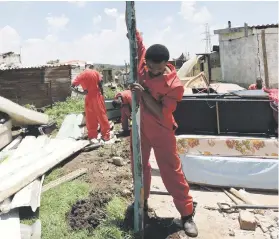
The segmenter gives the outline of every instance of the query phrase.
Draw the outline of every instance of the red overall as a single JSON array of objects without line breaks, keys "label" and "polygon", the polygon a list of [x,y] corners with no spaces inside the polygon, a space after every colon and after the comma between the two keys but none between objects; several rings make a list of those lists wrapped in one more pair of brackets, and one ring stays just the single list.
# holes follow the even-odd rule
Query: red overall
[{"label": "red overall", "polygon": [[255,84],[251,84],[248,89],[249,90],[258,90],[257,85]]},{"label": "red overall", "polygon": [[139,83],[149,90],[154,98],[162,103],[163,109],[164,119],[161,120],[152,115],[142,103],[140,109],[141,123],[140,127],[141,131],[141,145],[144,181],[144,195],[145,199],[148,199],[150,191],[151,179],[151,167],[149,160],[151,149],[153,148],[162,179],[166,188],[173,198],[174,203],[181,216],[186,216],[193,213],[193,200],[189,193],[189,186],[183,174],[181,162],[178,155],[175,135],[174,131],[177,126],[172,113],[176,110],[177,102],[182,100],[184,89],[177,75],[175,68],[170,64],[166,65],[170,68],[171,73],[154,78],[150,78],[148,74],[144,59],[146,50],[143,44],[142,38],[138,32],[136,33],[138,48],[138,57],[139,61],[138,70]]},{"label": "red overall", "polygon": [[123,102],[121,108],[121,117],[122,129],[125,131],[129,130],[129,123],[128,123],[130,118],[131,118],[132,100],[132,94],[130,90],[125,90],[125,91],[118,93],[115,98],[121,97]]},{"label": "red overall", "polygon": [[105,140],[110,140],[110,127],[106,112],[106,109],[103,95],[101,93],[99,85],[101,78],[100,74],[94,70],[85,70],[73,81],[73,85],[77,86],[81,85],[83,89],[88,91],[85,100],[85,105],[86,125],[88,132],[88,138],[91,139],[97,138],[98,132],[98,124],[100,124],[102,138]]}]

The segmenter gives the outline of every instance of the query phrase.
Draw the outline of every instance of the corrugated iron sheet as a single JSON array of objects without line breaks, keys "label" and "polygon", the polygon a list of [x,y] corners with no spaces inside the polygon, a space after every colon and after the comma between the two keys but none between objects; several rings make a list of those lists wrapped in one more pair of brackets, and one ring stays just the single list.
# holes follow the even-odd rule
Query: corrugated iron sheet
[{"label": "corrugated iron sheet", "polygon": [[273,24],[259,25],[254,25],[249,28],[252,28],[260,29],[273,28],[278,28],[278,22],[277,24]]},{"label": "corrugated iron sheet", "polygon": [[82,138],[85,134],[85,128],[84,126],[80,127],[84,122],[84,115],[82,114],[70,114],[66,116],[62,124],[56,137],[56,138],[61,139],[70,138],[74,139],[78,139]]},{"label": "corrugated iron sheet", "polygon": [[[22,189],[14,195],[14,197],[4,201],[4,203],[0,204],[0,212],[8,212],[12,209],[22,207],[26,207],[30,206],[34,213],[40,205],[40,198],[42,185],[44,177],[40,177]],[[40,136],[37,138],[33,136],[28,136],[23,139],[21,143],[16,150],[12,150],[14,151],[4,163],[0,165],[0,170],[8,170],[5,172],[9,172],[9,166],[16,164],[18,160],[21,156],[30,154],[34,150],[39,150],[43,148],[49,141],[48,136]]]},{"label": "corrugated iron sheet", "polygon": [[65,66],[78,67],[77,65],[73,64],[54,64],[52,65],[44,65],[28,66],[14,67],[8,68],[4,68],[0,69],[0,71],[19,70],[24,69],[39,69],[52,68],[56,67]]},{"label": "corrugated iron sheet", "polygon": [[35,223],[30,226],[31,225],[20,224],[21,239],[41,239],[41,222],[38,218]]},{"label": "corrugated iron sheet", "polygon": [[1,238],[14,239],[21,239],[20,228],[20,221],[19,216],[18,209],[13,209],[15,210],[12,210],[8,213],[1,215],[0,216],[0,226]]},{"label": "corrugated iron sheet", "polygon": [[[49,139],[49,142],[42,148],[36,150],[32,150],[32,152],[24,152],[24,155],[18,155],[18,157],[13,157],[0,167],[0,202],[11,196],[42,175],[74,153],[80,150],[90,143],[87,141],[78,141],[67,139],[62,140],[60,139]],[[9,180],[5,179],[9,178]]]}]

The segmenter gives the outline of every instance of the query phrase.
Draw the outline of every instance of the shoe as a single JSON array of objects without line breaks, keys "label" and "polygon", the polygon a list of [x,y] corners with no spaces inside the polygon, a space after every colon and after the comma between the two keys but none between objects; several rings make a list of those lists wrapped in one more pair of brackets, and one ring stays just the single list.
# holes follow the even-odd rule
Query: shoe
[{"label": "shoe", "polygon": [[181,218],[183,227],[186,235],[190,237],[197,237],[198,235],[198,230],[196,225],[193,219],[194,215],[194,213],[188,216],[185,216]]},{"label": "shoe", "polygon": [[124,130],[120,132],[119,132],[118,136],[119,136],[122,137],[120,136],[125,137],[130,136],[130,130]]},{"label": "shoe", "polygon": [[111,131],[110,134],[110,139],[105,139],[102,137],[101,136],[100,143],[104,145],[111,144],[115,143],[116,137],[117,136],[115,136],[113,131]]},{"label": "shoe", "polygon": [[100,143],[98,139],[94,138],[93,139],[89,139],[90,144],[96,144]]}]

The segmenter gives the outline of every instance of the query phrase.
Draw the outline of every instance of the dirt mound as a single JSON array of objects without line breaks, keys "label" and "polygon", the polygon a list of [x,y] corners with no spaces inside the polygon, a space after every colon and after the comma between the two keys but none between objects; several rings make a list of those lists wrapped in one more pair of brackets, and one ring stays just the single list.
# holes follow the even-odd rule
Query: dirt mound
[{"label": "dirt mound", "polygon": [[91,193],[88,199],[78,201],[73,205],[71,210],[68,215],[68,219],[70,227],[75,230],[84,229],[92,230],[92,229],[96,228],[105,217],[104,208],[106,205],[111,199],[111,195],[106,192],[102,191],[96,191],[93,193]]}]

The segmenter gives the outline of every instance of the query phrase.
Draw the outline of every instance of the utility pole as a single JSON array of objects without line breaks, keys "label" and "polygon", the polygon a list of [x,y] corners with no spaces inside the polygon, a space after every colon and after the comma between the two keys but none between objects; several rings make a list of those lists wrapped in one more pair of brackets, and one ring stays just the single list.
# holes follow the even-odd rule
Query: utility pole
[{"label": "utility pole", "polygon": [[[132,136],[133,158],[134,164],[133,168],[134,174],[134,198],[135,196],[134,205],[134,229],[135,233],[142,239],[144,238],[144,218],[143,213],[144,201],[143,178],[142,166],[141,153],[140,134],[139,136],[140,128],[140,121],[138,126],[136,115],[140,113],[138,104],[137,106],[136,93],[132,91]],[[126,20],[128,31],[129,40],[130,46],[130,83],[137,83],[137,76],[138,56],[137,52],[136,31],[135,1],[126,1]]]},{"label": "utility pole", "polygon": [[205,34],[205,39],[202,39],[206,41],[205,52],[206,53],[210,53],[212,48],[211,41],[210,28],[208,23],[206,23],[205,26],[205,32],[202,34]]}]

